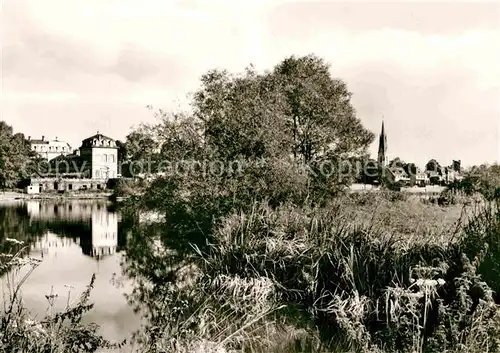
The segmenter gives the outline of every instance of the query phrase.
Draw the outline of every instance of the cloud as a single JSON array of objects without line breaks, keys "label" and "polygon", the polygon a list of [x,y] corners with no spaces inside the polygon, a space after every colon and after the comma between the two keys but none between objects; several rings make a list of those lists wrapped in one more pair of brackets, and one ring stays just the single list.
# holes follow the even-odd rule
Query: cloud
[{"label": "cloud", "polygon": [[186,69],[182,62],[173,56],[162,55],[151,51],[145,50],[137,45],[128,44],[124,46],[118,53],[115,62],[107,68],[106,72],[114,73],[129,81],[138,82],[152,77],[166,81],[168,80],[169,85],[177,85],[182,83],[182,78],[186,76]]}]

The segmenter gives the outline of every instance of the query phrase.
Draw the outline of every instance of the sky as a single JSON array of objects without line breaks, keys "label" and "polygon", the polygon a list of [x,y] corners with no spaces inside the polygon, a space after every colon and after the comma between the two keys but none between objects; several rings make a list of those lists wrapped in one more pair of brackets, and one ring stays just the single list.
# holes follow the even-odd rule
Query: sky
[{"label": "sky", "polygon": [[[0,118],[13,126],[15,131],[32,137],[65,140],[77,149],[82,140],[98,131],[116,139],[123,139],[138,123],[155,121],[147,105],[168,110],[186,109],[190,93],[197,89],[201,75],[214,67],[240,73],[251,63],[259,70],[269,69],[290,55],[316,54],[330,63],[332,76],[343,79],[353,94],[352,102],[362,123],[378,136],[383,118],[388,138],[388,155],[423,165],[433,157],[444,166],[459,158],[464,165],[500,161],[500,11],[500,2],[479,3],[467,2],[367,2],[254,0],[250,1],[184,0],[1,0],[0,27],[1,71]],[[376,142],[369,149],[376,156]]]}]

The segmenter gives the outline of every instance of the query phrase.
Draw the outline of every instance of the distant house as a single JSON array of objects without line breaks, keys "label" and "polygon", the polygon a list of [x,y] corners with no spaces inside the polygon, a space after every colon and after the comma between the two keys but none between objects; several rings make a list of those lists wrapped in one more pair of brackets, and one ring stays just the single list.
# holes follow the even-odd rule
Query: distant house
[{"label": "distant house", "polygon": [[53,140],[46,140],[44,135],[41,139],[31,139],[31,137],[28,138],[29,144],[32,151],[37,153],[40,157],[50,161],[60,156],[65,156],[72,153],[72,149],[70,145],[63,141],[59,141],[57,137]]},{"label": "distant house", "polygon": [[405,185],[409,185],[411,181],[410,177],[409,176],[404,169],[404,168],[396,166],[392,166],[387,168],[388,174],[388,180],[392,183],[399,183]]},{"label": "distant house", "polygon": [[427,171],[427,176],[429,180],[429,183],[433,185],[438,185],[442,184],[443,179],[441,174],[437,171],[433,170],[429,171]]},{"label": "distant house", "polygon": [[431,184],[438,185],[447,185],[452,183],[463,179],[463,176],[461,172],[460,161],[453,161],[452,165],[443,167],[439,171],[433,170],[426,171]]},{"label": "distant house", "polygon": [[453,160],[452,164],[450,166],[446,166],[444,169],[444,181],[446,184],[450,184],[456,181],[459,181],[463,179],[463,175],[461,173],[461,161],[459,160]]},{"label": "distant house", "polygon": [[415,178],[415,184],[419,186],[425,186],[429,184],[430,182],[428,175],[419,168],[417,168],[417,172]]}]

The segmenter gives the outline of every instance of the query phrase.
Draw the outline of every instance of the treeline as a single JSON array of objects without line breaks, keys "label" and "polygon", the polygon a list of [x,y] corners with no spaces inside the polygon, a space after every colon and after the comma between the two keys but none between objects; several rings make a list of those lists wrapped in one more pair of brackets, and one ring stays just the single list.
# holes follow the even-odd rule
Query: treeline
[{"label": "treeline", "polygon": [[454,183],[449,186],[450,190],[455,191],[462,191],[467,195],[471,195],[475,193],[479,193],[489,200],[500,199],[500,165],[496,163],[490,165],[484,164],[472,167],[467,173],[463,179]]}]

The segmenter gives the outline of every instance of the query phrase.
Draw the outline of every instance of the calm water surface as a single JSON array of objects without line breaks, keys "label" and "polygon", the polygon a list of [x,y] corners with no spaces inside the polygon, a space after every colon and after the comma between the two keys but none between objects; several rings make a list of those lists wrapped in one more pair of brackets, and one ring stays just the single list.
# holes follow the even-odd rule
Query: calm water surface
[{"label": "calm water surface", "polygon": [[[120,264],[127,236],[127,229],[121,219],[120,215],[110,204],[100,201],[73,201],[63,202],[27,201],[0,205],[0,245],[5,238],[15,238],[29,244],[29,256],[43,259],[42,263],[36,268],[24,285],[22,293],[25,304],[37,317],[42,317],[47,313],[48,303],[44,295],[52,292],[59,294],[55,305],[62,310],[68,301],[68,286],[73,286],[69,298],[71,302],[75,301],[90,282],[92,274],[96,273],[96,281],[90,300],[95,304],[94,309],[86,315],[86,321],[98,323],[104,337],[110,340],[117,341],[128,338],[133,331],[139,327],[139,319],[127,303],[124,294],[131,291],[131,280],[123,279]],[[2,279],[2,285],[7,284],[5,275]]]}]

